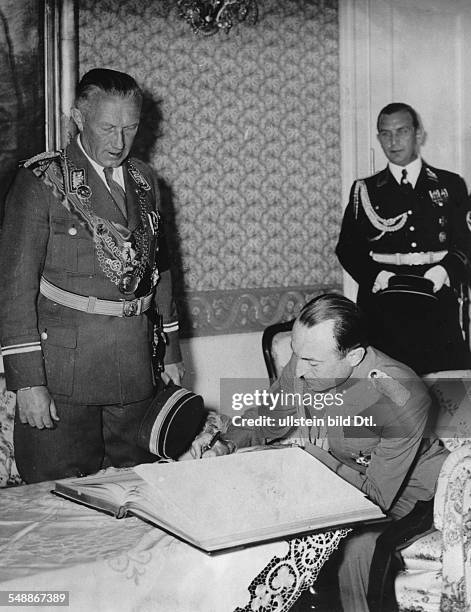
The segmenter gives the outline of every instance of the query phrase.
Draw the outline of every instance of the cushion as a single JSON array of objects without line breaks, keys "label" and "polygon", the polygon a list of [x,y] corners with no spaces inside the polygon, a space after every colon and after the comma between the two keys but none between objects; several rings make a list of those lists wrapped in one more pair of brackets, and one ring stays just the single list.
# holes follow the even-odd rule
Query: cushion
[{"label": "cushion", "polygon": [[401,555],[403,559],[406,570],[411,570],[419,568],[426,568],[428,567],[438,569],[440,568],[442,557],[442,535],[440,531],[435,530],[419,538],[405,548],[401,550]]},{"label": "cushion", "polygon": [[14,457],[13,440],[14,417],[15,411],[15,401],[16,397],[14,393],[6,391],[4,374],[2,372],[0,375],[0,487],[4,487],[19,484],[22,482],[17,470]]},{"label": "cushion", "polygon": [[471,370],[451,370],[428,374],[423,377],[436,404],[437,412],[434,430],[450,451],[459,447],[471,440]]},{"label": "cushion", "polygon": [[401,572],[396,579],[395,584],[395,589],[399,612],[438,612],[440,609],[440,604],[442,584],[442,578],[441,573],[437,568],[429,567],[429,568],[411,571]]}]

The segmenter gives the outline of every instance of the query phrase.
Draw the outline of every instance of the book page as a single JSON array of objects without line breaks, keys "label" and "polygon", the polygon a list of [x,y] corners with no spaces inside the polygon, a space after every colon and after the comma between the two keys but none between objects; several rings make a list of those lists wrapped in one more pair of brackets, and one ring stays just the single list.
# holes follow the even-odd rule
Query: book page
[{"label": "book page", "polygon": [[335,474],[315,458],[299,448],[285,448],[277,450],[252,452],[198,460],[165,464],[144,464],[133,468],[147,483],[181,510],[182,515],[192,518],[191,535],[198,539],[229,538],[235,534],[278,532],[280,528],[307,529],[384,516],[381,511],[358,490]]},{"label": "book page", "polygon": [[116,511],[125,504],[129,491],[144,484],[142,478],[137,475],[132,468],[116,469],[118,468],[109,468],[93,475],[79,478],[64,479],[56,483],[55,490],[67,494],[78,501],[86,502],[101,507],[100,500],[107,502],[107,510],[109,504],[114,505]]},{"label": "book page", "polygon": [[158,520],[158,524],[169,530],[182,535],[192,531],[195,520],[193,515],[189,512],[188,505],[183,506],[167,495],[166,491],[150,484],[139,477],[140,482],[139,486],[133,487],[126,492],[126,501],[125,506],[134,513],[152,522]]}]

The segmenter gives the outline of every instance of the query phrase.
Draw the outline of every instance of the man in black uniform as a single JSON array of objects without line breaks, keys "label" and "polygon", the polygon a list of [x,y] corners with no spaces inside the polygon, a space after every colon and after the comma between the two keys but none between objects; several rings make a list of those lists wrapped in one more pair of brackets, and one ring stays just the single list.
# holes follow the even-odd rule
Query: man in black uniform
[{"label": "man in black uniform", "polygon": [[8,389],[17,391],[17,410],[14,435],[16,458],[20,474],[28,482],[87,474],[110,464],[118,467],[156,460],[154,456],[136,445],[137,432],[157,383],[152,370],[152,335],[151,312],[159,311],[168,340],[165,362],[166,377],[178,382],[183,369],[178,342],[178,323],[173,301],[168,256],[158,209],[159,197],[156,177],[151,168],[128,155],[140,120],[142,93],[132,76],[111,70],[97,69],[88,72],[79,83],[73,117],[80,133],[64,151],[40,154],[24,163],[9,194],[0,244],[0,338]]},{"label": "man in black uniform", "polygon": [[404,103],[392,103],[381,110],[377,124],[379,141],[389,162],[387,168],[368,178],[355,181],[344,217],[336,252],[342,266],[359,283],[358,304],[370,320],[372,345],[411,367],[420,374],[440,370],[468,368],[471,362],[469,348],[464,341],[460,325],[458,296],[461,283],[468,283],[471,251],[470,212],[465,182],[457,174],[431,167],[418,156],[423,133],[416,111]]}]

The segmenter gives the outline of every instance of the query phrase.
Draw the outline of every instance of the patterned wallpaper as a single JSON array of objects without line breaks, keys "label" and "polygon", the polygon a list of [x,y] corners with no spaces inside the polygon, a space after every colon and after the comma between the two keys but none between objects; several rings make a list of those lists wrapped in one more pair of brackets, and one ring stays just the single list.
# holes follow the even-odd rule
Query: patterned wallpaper
[{"label": "patterned wallpaper", "polygon": [[178,17],[175,3],[168,0],[79,0],[79,44],[80,74],[97,65],[130,72],[146,91],[143,125],[136,143],[136,153],[155,167],[161,177],[166,215],[171,228],[175,281],[187,331],[196,334],[259,329],[271,322],[294,316],[306,297],[329,288],[341,288],[341,269],[333,253],[340,224],[340,165],[337,0],[259,0],[259,20],[255,26],[238,25],[229,33],[206,37],[194,35],[189,25]]}]

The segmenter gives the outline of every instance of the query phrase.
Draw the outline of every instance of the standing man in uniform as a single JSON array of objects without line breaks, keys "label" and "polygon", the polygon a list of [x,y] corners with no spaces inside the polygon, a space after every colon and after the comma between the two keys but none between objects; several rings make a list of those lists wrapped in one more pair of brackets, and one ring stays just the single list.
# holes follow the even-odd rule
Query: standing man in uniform
[{"label": "standing man in uniform", "polygon": [[423,161],[419,153],[423,132],[416,110],[402,103],[391,103],[380,111],[377,123],[378,139],[388,160],[388,166],[377,174],[354,183],[343,221],[336,252],[341,264],[359,285],[358,304],[371,322],[371,344],[411,367],[419,374],[441,370],[469,368],[471,363],[469,348],[464,341],[461,328],[458,297],[461,283],[468,283],[471,251],[470,212],[466,186],[462,178],[454,173],[432,167]]},{"label": "standing man in uniform", "polygon": [[[355,304],[342,295],[326,294],[313,299],[303,307],[293,326],[291,344],[293,353],[281,376],[269,389],[275,403],[248,409],[243,417],[267,417],[261,426],[239,426],[234,419],[224,437],[240,447],[276,442],[301,444],[307,451],[345,480],[362,491],[390,517],[393,522],[355,528],[342,545],[338,568],[340,596],[344,612],[372,612],[380,609],[379,601],[381,594],[374,589],[381,583],[395,545],[427,531],[433,523],[433,499],[439,472],[448,452],[433,433],[425,437],[431,400],[424,384],[412,370],[370,346],[363,316]],[[297,420],[313,421],[313,426],[298,426]],[[310,396],[317,398],[318,405],[306,401]],[[355,419],[363,423],[355,426]]]},{"label": "standing man in uniform", "polygon": [[156,457],[136,446],[137,431],[158,381],[152,369],[153,322],[163,320],[161,335],[167,337],[164,377],[178,383],[183,370],[178,340],[178,323],[174,306],[167,249],[158,207],[160,197],[153,169],[129,155],[139,122],[143,94],[132,76],[112,70],[96,68],[85,74],[78,86],[75,106],[71,112],[80,134],[61,152],[40,154],[24,163],[9,193],[0,244],[0,336],[7,386],[18,394],[14,436],[16,461],[22,478],[28,482],[89,474],[109,465],[120,467],[153,461]]}]

